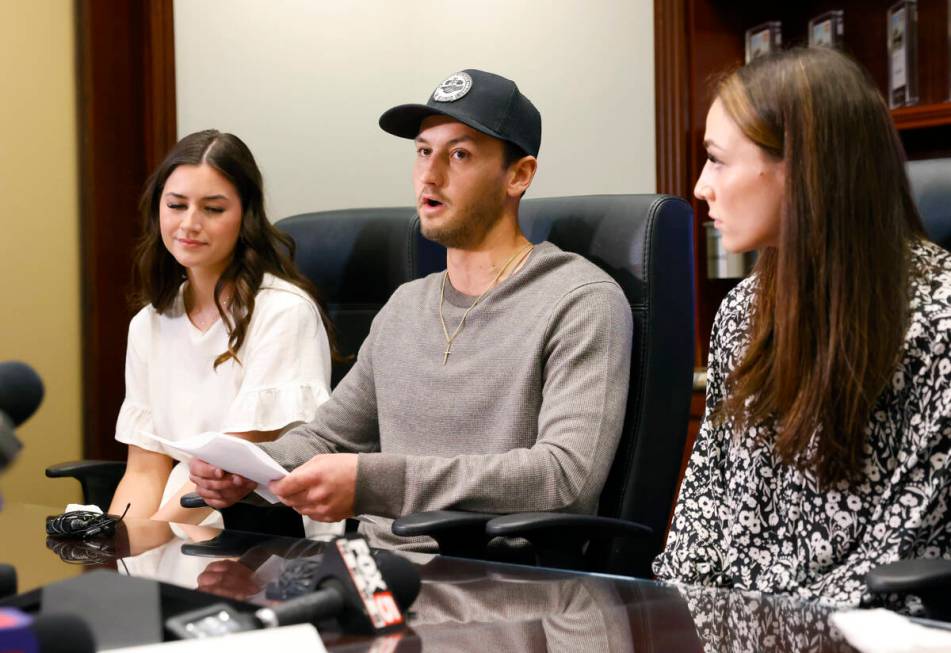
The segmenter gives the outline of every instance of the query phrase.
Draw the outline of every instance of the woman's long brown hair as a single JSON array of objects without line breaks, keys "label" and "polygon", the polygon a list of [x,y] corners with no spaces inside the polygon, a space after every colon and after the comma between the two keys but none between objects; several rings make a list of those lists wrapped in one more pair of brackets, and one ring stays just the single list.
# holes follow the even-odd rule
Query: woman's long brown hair
[{"label": "woman's long brown hair", "polygon": [[748,348],[726,381],[726,396],[716,415],[733,418],[737,428],[770,423],[776,433],[773,448],[783,462],[814,473],[821,486],[856,478],[864,464],[865,429],[874,406],[897,365],[908,321],[909,289],[909,243],[924,234],[905,174],[903,150],[884,101],[864,71],[848,57],[827,48],[792,49],[755,60],[722,80],[716,95],[743,133],[771,156],[781,158],[787,167],[778,247],[765,249],[758,260]]},{"label": "woman's long brown hair", "polygon": [[[174,303],[179,288],[186,277],[186,271],[169,252],[162,242],[159,221],[160,202],[166,180],[178,166],[208,164],[232,183],[239,194],[242,210],[240,231],[231,262],[219,278],[214,290],[215,304],[229,334],[228,349],[215,359],[215,368],[231,358],[240,363],[238,353],[245,339],[264,274],[269,273],[302,289],[315,301],[328,336],[334,360],[339,360],[334,329],[314,284],[299,272],[293,262],[295,247],[293,240],[272,226],[265,214],[262,176],[249,149],[237,136],[212,129],[188,135],[180,140],[148,180],[139,206],[145,225],[135,253],[135,300],[140,305],[150,304],[162,314]],[[230,285],[234,288],[228,310],[222,305],[221,292]]]}]

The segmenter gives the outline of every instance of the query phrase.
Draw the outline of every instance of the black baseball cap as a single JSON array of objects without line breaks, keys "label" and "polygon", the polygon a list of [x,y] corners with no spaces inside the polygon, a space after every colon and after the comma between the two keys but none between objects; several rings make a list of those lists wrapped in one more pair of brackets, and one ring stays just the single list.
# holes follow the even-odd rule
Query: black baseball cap
[{"label": "black baseball cap", "polygon": [[466,69],[450,76],[435,89],[426,104],[406,104],[393,107],[381,115],[378,123],[382,129],[397,136],[413,139],[418,135],[421,122],[431,115],[445,115],[488,135],[514,144],[530,155],[537,157],[541,140],[541,116],[537,109],[519,90],[516,84],[510,80],[495,74],[475,69]]}]

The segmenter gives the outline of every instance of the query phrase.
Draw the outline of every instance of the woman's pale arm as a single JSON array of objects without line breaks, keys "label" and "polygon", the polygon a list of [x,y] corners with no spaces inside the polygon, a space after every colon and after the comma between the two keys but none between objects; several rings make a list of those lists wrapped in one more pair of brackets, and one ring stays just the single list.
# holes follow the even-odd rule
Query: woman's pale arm
[{"label": "woman's pale arm", "polygon": [[254,443],[267,442],[275,440],[285,429],[276,429],[278,430],[266,431],[258,431],[236,432],[228,433],[230,434],[250,441]]},{"label": "woman's pale arm", "polygon": [[[161,506],[150,518],[157,520],[187,524],[200,524],[211,512],[211,508],[184,508],[179,504],[182,496],[196,491],[196,485],[188,480],[165,505]],[[274,439],[280,434],[281,430],[271,431],[254,431],[231,433],[230,434],[256,443],[270,441]]]},{"label": "woman's pale arm", "polygon": [[174,462],[170,457],[129,444],[128,460],[125,473],[117,487],[108,511],[111,514],[122,514],[128,503],[130,506],[127,517],[150,518],[159,506],[167,480]]}]

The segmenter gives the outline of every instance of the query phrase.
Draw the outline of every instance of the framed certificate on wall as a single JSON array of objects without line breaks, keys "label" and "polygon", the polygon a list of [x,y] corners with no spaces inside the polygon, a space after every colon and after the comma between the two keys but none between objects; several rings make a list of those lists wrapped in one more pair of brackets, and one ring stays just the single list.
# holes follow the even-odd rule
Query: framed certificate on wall
[{"label": "framed certificate on wall", "polygon": [[917,39],[917,0],[904,0],[889,7],[887,14],[888,93],[890,107],[894,108],[916,104],[918,100]]},{"label": "framed certificate on wall", "polygon": [[770,21],[748,29],[745,34],[745,61],[748,63],[757,57],[779,49],[782,45],[781,24],[779,21]]},{"label": "framed certificate on wall", "polygon": [[810,47],[822,46],[841,50],[843,46],[844,30],[844,12],[840,10],[832,10],[816,17],[809,21],[808,32],[808,43]]}]

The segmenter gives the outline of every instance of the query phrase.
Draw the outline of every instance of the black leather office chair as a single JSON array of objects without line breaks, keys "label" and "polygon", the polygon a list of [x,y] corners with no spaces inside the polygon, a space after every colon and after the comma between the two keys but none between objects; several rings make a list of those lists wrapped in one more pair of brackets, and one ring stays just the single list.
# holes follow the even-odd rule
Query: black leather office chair
[{"label": "black leather office chair", "polygon": [[127,462],[89,459],[60,463],[47,467],[45,471],[46,476],[50,478],[75,478],[80,482],[84,504],[101,506],[105,511],[111,502],[112,497],[118,484],[125,472]]},{"label": "black leather office chair", "polygon": [[[895,594],[900,595],[911,594],[919,597],[928,616],[936,619],[951,620],[951,560],[941,559],[915,559],[896,561],[873,569],[867,576],[866,581],[871,593],[884,595]],[[912,188],[912,192],[929,239],[951,252],[951,158],[907,162],[906,168]]]},{"label": "black leather office chair", "polygon": [[[295,261],[302,273],[318,286],[338,333],[338,345],[342,355],[355,354],[368,332],[373,318],[400,284],[445,267],[445,250],[420,236],[417,216],[413,208],[372,208],[316,212],[294,216],[280,221],[275,225],[294,238],[296,244]],[[84,502],[107,507],[125,468],[125,462],[90,460],[82,460],[51,466],[45,472],[48,477],[71,477],[81,481]],[[270,511],[265,516],[254,506],[238,506],[223,512],[227,527],[298,536],[300,517],[288,509]],[[332,365],[332,386],[336,385],[352,364],[352,359]]]},{"label": "black leather office chair", "polygon": [[[445,249],[421,237],[415,209],[408,207],[334,210],[304,214],[282,219],[277,226],[294,238],[296,245],[295,261],[300,271],[320,289],[337,332],[338,346],[343,355],[355,355],[369,331],[372,320],[399,285],[445,268]],[[334,363],[331,386],[335,387],[355,361]]]},{"label": "black leather office chair", "polygon": [[906,167],[914,198],[929,238],[947,250],[951,250],[951,158],[907,162]]},{"label": "black leather office chair", "polygon": [[527,200],[522,203],[521,221],[524,232],[533,243],[548,240],[565,250],[581,254],[605,270],[619,283],[629,300],[635,324],[629,396],[621,441],[601,497],[598,516],[555,513],[530,513],[501,516],[446,510],[418,513],[395,520],[392,532],[405,536],[427,535],[436,539],[443,554],[477,557],[494,555],[483,547],[493,537],[521,537],[531,541],[538,564],[643,576],[650,576],[650,562],[662,547],[675,492],[687,426],[693,369],[693,280],[692,209],[683,199],[659,195],[612,195]]}]

